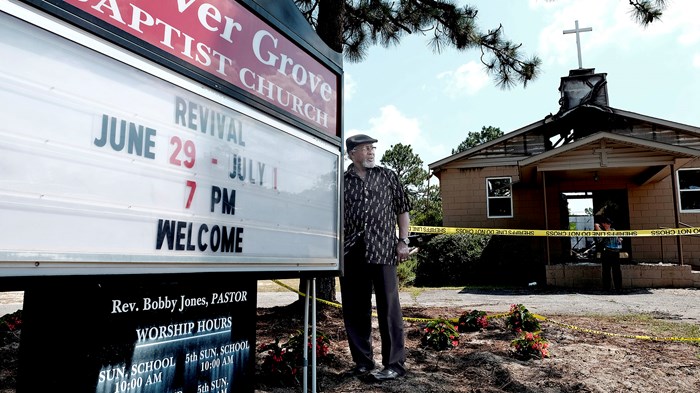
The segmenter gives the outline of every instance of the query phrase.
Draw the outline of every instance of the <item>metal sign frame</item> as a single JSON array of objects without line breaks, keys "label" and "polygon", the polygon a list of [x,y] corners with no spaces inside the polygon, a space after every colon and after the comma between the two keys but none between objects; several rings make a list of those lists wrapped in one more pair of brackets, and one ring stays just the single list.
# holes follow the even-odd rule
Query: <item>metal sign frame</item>
[{"label": "metal sign frame", "polygon": [[[260,102],[255,98],[221,85],[216,90],[209,84],[202,83],[201,74],[195,74],[184,65],[166,60],[167,66],[148,57],[132,43],[126,46],[115,43],[115,39],[124,41],[124,37],[100,30],[96,21],[83,22],[99,31],[101,36],[111,36],[114,40],[107,41],[95,35],[96,31],[85,31],[85,24],[66,23],[64,15],[59,19],[18,1],[0,0],[0,16],[12,18],[28,23],[63,40],[76,44],[100,57],[105,56],[119,66],[127,66],[138,71],[145,80],[157,80],[190,97],[226,112],[238,115],[272,142],[292,142],[294,152],[287,155],[283,146],[268,146],[283,161],[290,161],[293,155],[319,157],[329,179],[319,179],[322,175],[310,177],[332,189],[320,191],[321,210],[319,214],[313,213],[320,208],[312,196],[302,203],[296,194],[315,193],[310,187],[300,190],[265,189],[262,193],[250,192],[254,187],[227,179],[221,187],[209,181],[204,188],[211,191],[200,203],[202,208],[194,214],[181,208],[174,217],[166,215],[160,220],[154,220],[151,224],[155,230],[150,243],[170,246],[170,251],[157,254],[126,248],[120,252],[110,251],[98,251],[14,248],[6,242],[0,249],[0,277],[115,274],[227,272],[251,272],[273,277],[306,275],[310,273],[337,274],[340,268],[340,247],[342,218],[340,214],[342,183],[342,146],[339,138],[320,131]],[[250,230],[242,237],[243,247],[240,253],[235,252],[235,240],[231,240],[231,253],[220,255],[208,253],[197,244],[188,223],[201,233],[203,226],[210,228],[206,219],[177,219],[188,215],[203,216],[208,205],[212,205],[211,220],[243,228],[250,224]],[[37,206],[43,206],[44,211],[54,205],[42,205],[48,199],[41,189],[14,188],[6,186],[0,202],[9,211],[18,206],[17,198],[25,197],[21,205],[26,209],[32,209],[31,198],[36,198]],[[253,210],[269,216],[262,222],[255,222],[255,212],[248,216],[230,214],[233,206],[226,206],[235,188],[241,201],[244,194],[251,193],[248,199],[261,204]],[[95,130],[119,129],[120,118],[114,115],[116,124],[111,126],[109,113],[91,113],[93,119],[104,119],[101,127],[94,123],[90,139],[93,151],[101,138],[94,135]],[[192,188],[185,167],[175,170],[158,168],[150,177],[175,177],[180,179],[185,193]],[[204,145],[207,151],[196,154],[198,162],[208,159],[214,162],[215,152],[222,144],[210,143]],[[268,214],[289,205],[295,207],[296,214],[282,215],[282,227],[274,228],[277,218]],[[311,239],[326,239],[311,245],[312,251],[304,250],[306,234]],[[132,209],[132,215],[149,215],[146,204],[140,212],[128,205],[119,208]],[[50,8],[61,2],[26,1],[33,5],[42,4],[42,8]],[[338,65],[324,59],[323,63],[335,72],[340,73]],[[265,227],[256,241],[250,233],[261,227]],[[288,173],[301,172],[303,164],[295,164]],[[51,143],[45,143],[44,149],[50,155],[57,155],[52,150]],[[248,253],[245,247],[257,243],[257,251]],[[13,144],[7,141],[0,141],[0,151]],[[118,157],[115,162],[125,165],[130,158]],[[236,152],[229,151],[224,155],[229,162]],[[159,143],[144,137],[144,145]],[[64,236],[70,236],[72,229],[67,225]],[[265,197],[272,201],[267,206],[261,202]],[[177,113],[178,103],[176,97],[172,106]],[[108,159],[114,159],[116,152],[111,150]],[[304,165],[318,166],[319,162],[308,162]],[[230,216],[221,218],[218,209]],[[146,120],[144,126],[148,135],[149,124]],[[192,178],[201,179],[199,170]],[[41,238],[36,238],[34,244],[41,245]],[[146,172],[153,169],[142,163]],[[23,144],[15,139],[13,147]],[[173,155],[169,152],[159,155],[165,157]],[[183,142],[180,147],[184,153],[186,147]],[[287,234],[278,238],[273,234]],[[162,223],[168,219],[173,220],[168,224]],[[184,125],[179,133],[187,131]],[[185,162],[188,157],[185,153],[182,158]],[[135,157],[132,162],[145,157]]]}]

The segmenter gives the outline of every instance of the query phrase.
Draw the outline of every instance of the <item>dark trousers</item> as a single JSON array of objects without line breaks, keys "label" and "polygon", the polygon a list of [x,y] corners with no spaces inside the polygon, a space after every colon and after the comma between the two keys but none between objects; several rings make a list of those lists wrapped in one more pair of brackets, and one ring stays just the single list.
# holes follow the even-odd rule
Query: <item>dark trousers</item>
[{"label": "dark trousers", "polygon": [[350,350],[353,360],[357,366],[374,367],[372,340],[372,306],[371,299],[373,286],[376,299],[378,323],[380,332],[382,361],[383,366],[392,369],[402,375],[405,374],[405,359],[404,326],[398,292],[397,266],[369,264],[364,261],[364,251],[348,253],[345,258],[344,274],[340,279],[343,316]]},{"label": "dark trousers", "polygon": [[620,257],[619,251],[604,250],[601,257],[602,271],[602,283],[605,290],[611,290],[611,273],[612,275],[612,281],[615,290],[619,291],[622,287],[622,281]]}]

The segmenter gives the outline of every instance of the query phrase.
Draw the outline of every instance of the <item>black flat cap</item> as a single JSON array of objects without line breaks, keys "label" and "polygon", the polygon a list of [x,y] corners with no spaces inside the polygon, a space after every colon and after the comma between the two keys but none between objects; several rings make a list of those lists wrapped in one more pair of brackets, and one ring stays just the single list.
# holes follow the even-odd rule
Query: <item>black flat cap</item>
[{"label": "black flat cap", "polygon": [[350,137],[346,139],[346,147],[347,151],[350,151],[359,145],[370,143],[375,143],[379,141],[367,135],[362,134],[358,134]]}]

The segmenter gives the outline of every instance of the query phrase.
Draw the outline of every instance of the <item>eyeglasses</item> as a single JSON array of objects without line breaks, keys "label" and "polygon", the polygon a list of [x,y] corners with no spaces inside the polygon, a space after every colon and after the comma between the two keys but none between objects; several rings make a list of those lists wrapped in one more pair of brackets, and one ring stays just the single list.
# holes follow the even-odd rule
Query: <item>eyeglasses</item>
[{"label": "eyeglasses", "polygon": [[366,153],[373,152],[376,150],[376,147],[371,145],[365,145],[365,146],[353,148],[352,151],[362,151]]}]

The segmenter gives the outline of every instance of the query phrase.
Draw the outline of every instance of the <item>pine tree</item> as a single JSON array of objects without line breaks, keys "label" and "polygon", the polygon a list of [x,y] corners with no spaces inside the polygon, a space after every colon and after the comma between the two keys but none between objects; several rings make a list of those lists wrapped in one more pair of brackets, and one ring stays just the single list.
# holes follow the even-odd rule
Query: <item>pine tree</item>
[{"label": "pine tree", "polygon": [[[541,61],[537,56],[527,56],[521,52],[521,44],[517,44],[504,37],[502,25],[483,31],[477,24],[478,9],[470,5],[459,7],[451,0],[295,0],[296,5],[324,42],[333,49],[344,54],[345,59],[352,62],[363,61],[370,46],[379,44],[385,47],[399,44],[402,38],[411,34],[426,34],[435,53],[439,53],[447,47],[453,47],[459,50],[480,50],[482,63],[497,85],[503,88],[508,88],[521,83],[525,88],[528,82],[535,79],[539,73]],[[660,19],[667,4],[667,0],[629,0],[632,17],[639,23],[644,26]]]}]

